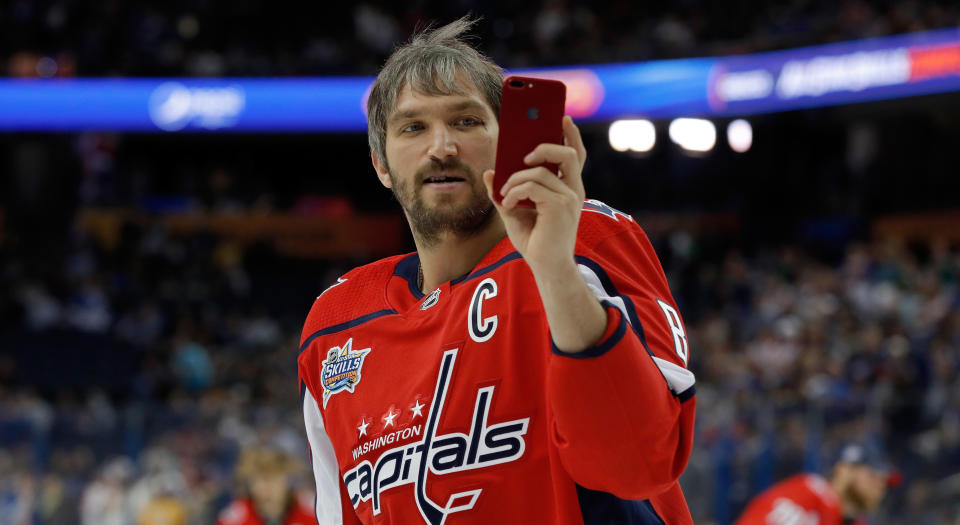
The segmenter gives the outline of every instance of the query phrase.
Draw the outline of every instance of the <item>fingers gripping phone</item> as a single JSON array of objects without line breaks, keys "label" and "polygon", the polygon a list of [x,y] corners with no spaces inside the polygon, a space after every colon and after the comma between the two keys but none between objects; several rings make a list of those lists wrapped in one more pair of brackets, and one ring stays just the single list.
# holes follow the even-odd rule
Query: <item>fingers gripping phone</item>
[{"label": "fingers gripping phone", "polygon": [[[562,118],[564,113],[566,87],[561,81],[515,76],[510,76],[504,80],[499,122],[499,130],[493,187],[494,197],[498,203],[502,202],[501,188],[512,174],[531,167],[525,164],[523,159],[541,143],[563,144]],[[543,165],[556,174],[558,166],[550,163]],[[526,207],[533,207],[531,200],[524,200],[517,204]]]}]

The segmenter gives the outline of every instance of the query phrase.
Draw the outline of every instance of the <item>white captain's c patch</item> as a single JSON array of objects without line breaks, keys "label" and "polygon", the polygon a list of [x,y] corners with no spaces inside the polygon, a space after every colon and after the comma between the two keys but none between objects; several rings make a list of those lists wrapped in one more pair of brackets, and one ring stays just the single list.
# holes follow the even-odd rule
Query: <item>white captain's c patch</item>
[{"label": "white captain's c patch", "polygon": [[352,350],[352,337],[341,347],[335,346],[328,350],[327,357],[321,364],[321,379],[323,387],[323,406],[325,409],[330,396],[345,391],[352,393],[362,378],[361,373],[365,358],[372,348]]},{"label": "white captain's c patch", "polygon": [[483,304],[486,300],[497,296],[498,292],[498,286],[496,281],[491,278],[485,278],[477,286],[474,291],[468,311],[468,317],[467,321],[468,329],[471,339],[477,342],[484,342],[490,339],[496,331],[498,323],[498,315],[493,315],[484,317],[482,308]]}]

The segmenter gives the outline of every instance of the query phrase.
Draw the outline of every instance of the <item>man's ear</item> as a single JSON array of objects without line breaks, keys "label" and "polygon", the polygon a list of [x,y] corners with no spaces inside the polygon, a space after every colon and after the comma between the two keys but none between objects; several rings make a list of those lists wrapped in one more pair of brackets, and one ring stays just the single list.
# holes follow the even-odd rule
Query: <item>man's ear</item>
[{"label": "man's ear", "polygon": [[386,163],[379,159],[379,157],[375,152],[371,150],[371,160],[374,168],[382,184],[387,188],[392,188],[392,186],[389,171]]}]

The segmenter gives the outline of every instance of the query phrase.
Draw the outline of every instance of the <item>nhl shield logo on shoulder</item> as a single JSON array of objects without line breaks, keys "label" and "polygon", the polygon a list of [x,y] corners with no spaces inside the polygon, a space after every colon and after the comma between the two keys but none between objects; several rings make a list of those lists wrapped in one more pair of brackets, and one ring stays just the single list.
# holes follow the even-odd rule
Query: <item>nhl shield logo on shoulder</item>
[{"label": "nhl shield logo on shoulder", "polygon": [[341,347],[335,346],[328,350],[327,359],[321,363],[321,378],[324,391],[323,396],[323,404],[324,408],[332,395],[345,391],[353,393],[361,378],[361,371],[365,358],[370,352],[371,348],[352,350],[352,337]]},{"label": "nhl shield logo on shoulder", "polygon": [[427,309],[435,305],[439,302],[439,297],[441,292],[441,288],[437,288],[428,296],[424,300],[421,305],[420,310],[422,311]]}]

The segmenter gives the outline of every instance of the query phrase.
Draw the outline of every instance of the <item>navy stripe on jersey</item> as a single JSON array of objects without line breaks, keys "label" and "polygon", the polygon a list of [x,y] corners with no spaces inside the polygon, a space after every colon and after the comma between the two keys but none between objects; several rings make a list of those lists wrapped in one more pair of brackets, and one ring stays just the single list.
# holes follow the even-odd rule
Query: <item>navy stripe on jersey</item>
[{"label": "navy stripe on jersey", "polygon": [[411,293],[415,298],[420,299],[424,298],[425,294],[418,287],[420,264],[419,254],[415,252],[400,260],[394,270],[394,275],[402,278],[406,280]]},{"label": "navy stripe on jersey", "polygon": [[[626,320],[621,313],[619,324],[615,330],[606,340],[600,341],[593,346],[579,352],[573,353],[564,352],[557,347],[551,337],[551,346],[553,353],[567,357],[580,359],[598,357],[603,355],[621,341],[626,332]],[[601,303],[605,308],[610,308],[617,309],[616,305],[606,300],[602,300]]]},{"label": "navy stripe on jersey", "polygon": [[489,265],[479,269],[471,273],[453,280],[451,281],[451,285],[457,284],[468,281],[486,274],[496,269],[500,266],[508,262],[522,257],[520,253],[515,251],[508,254],[497,261]]},{"label": "navy stripe on jersey", "polygon": [[583,519],[584,525],[606,525],[610,524],[627,525],[665,525],[664,521],[659,517],[649,500],[626,500],[609,493],[591,490],[577,485],[578,498]]},{"label": "navy stripe on jersey", "polygon": [[[413,253],[399,261],[395,269],[393,274],[406,280],[411,294],[417,299],[423,299],[426,295],[418,287],[420,264],[419,253]],[[521,258],[520,253],[515,251],[508,254],[497,261],[473,272],[451,280],[450,285],[456,285],[468,281],[486,274],[496,269],[503,264],[510,261]]]},{"label": "navy stripe on jersey", "polygon": [[354,327],[372,320],[386,315],[397,314],[397,311],[392,309],[383,309],[340,324],[335,325],[316,331],[307,338],[300,347],[300,352],[304,351],[312,341],[321,336],[337,332]]}]

